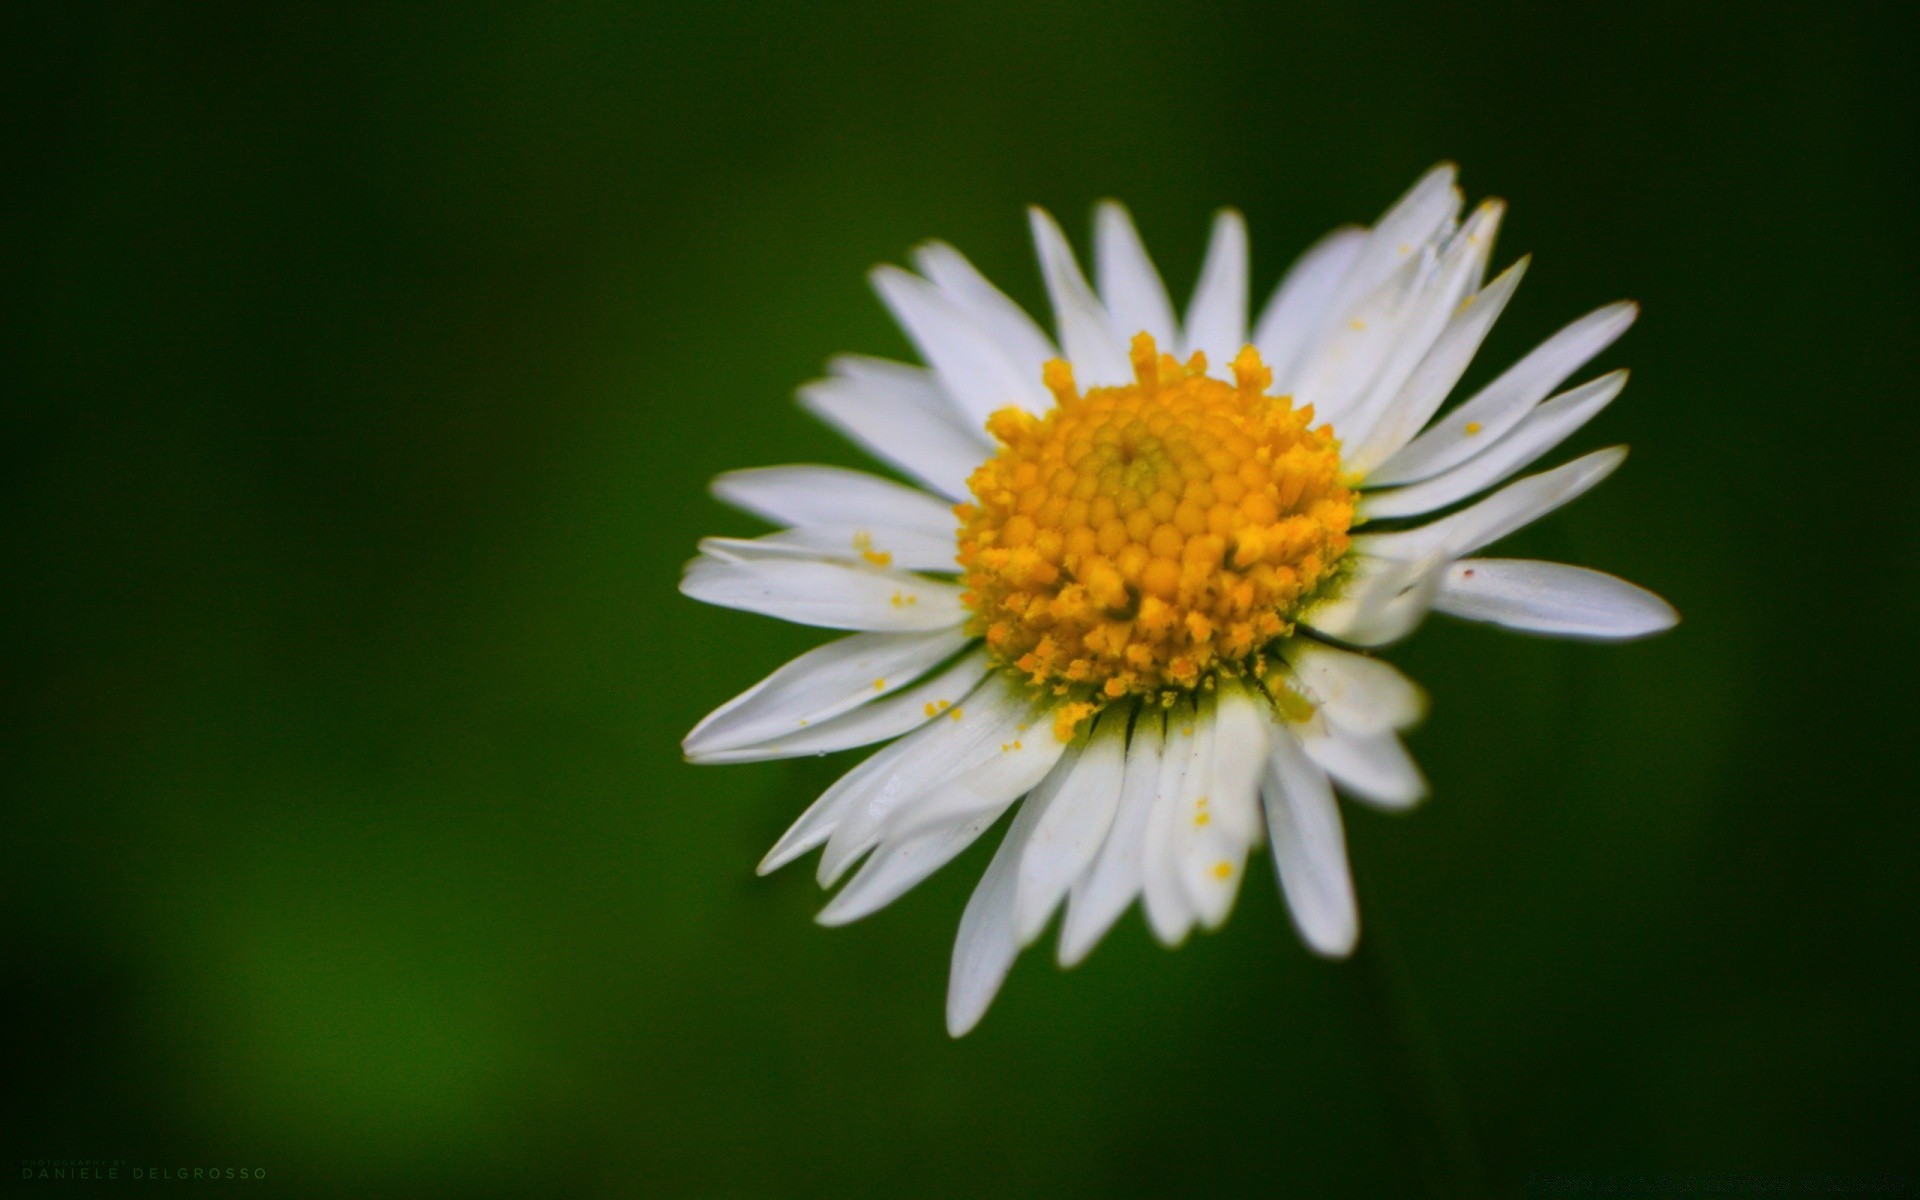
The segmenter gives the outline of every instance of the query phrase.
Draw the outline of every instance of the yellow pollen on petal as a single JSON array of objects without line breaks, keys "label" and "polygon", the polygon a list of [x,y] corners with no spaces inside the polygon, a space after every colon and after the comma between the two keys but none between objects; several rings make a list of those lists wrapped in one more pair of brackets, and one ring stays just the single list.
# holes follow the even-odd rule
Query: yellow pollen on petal
[{"label": "yellow pollen on petal", "polygon": [[1469,422],[1464,427],[1464,432],[1468,435],[1476,435],[1481,432],[1483,427],[1481,423],[1477,422]]},{"label": "yellow pollen on petal", "polygon": [[1231,863],[1225,860],[1216,863],[1212,870],[1214,877],[1221,880],[1225,880],[1231,877],[1234,869]]},{"label": "yellow pollen on petal", "polygon": [[854,549],[859,552],[863,560],[873,565],[883,567],[891,565],[893,558],[891,552],[875,550],[871,534],[865,531],[858,531],[853,538]]},{"label": "yellow pollen on petal", "polygon": [[1230,363],[1233,382],[1210,378],[1202,354],[1182,363],[1160,352],[1143,332],[1132,343],[1133,384],[1078,390],[1069,365],[1056,359],[1043,369],[1043,381],[1058,403],[1041,418],[1011,407],[994,413],[986,426],[1001,447],[968,481],[975,500],[955,507],[971,632],[984,639],[992,656],[1036,685],[1071,690],[1085,710],[1056,716],[1054,732],[1064,740],[1104,701],[1201,688],[1218,673],[1244,674],[1265,646],[1291,632],[1296,611],[1337,569],[1349,546],[1355,499],[1341,473],[1334,432],[1288,397],[1269,395],[1273,375],[1250,345]]}]

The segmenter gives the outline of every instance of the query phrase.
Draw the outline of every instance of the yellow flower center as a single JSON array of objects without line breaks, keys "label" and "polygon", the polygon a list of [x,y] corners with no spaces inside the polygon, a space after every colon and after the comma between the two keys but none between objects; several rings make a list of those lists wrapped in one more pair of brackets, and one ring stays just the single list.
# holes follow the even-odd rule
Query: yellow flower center
[{"label": "yellow flower center", "polygon": [[1215,673],[1240,674],[1274,638],[1290,632],[1295,609],[1329,576],[1348,547],[1355,500],[1340,477],[1337,447],[1329,427],[1311,428],[1312,410],[1266,394],[1272,375],[1250,345],[1233,361],[1234,385],[1206,377],[1203,354],[1181,365],[1142,332],[1133,341],[1134,384],[1077,391],[1068,363],[1048,362],[1043,376],[1058,405],[1041,418],[1010,407],[993,414],[987,426],[1002,448],[968,480],[977,502],[960,505],[959,552],[974,631],[1000,660],[1060,694],[1077,696],[1065,719],[1067,730],[1102,703],[1131,694],[1171,699]]}]

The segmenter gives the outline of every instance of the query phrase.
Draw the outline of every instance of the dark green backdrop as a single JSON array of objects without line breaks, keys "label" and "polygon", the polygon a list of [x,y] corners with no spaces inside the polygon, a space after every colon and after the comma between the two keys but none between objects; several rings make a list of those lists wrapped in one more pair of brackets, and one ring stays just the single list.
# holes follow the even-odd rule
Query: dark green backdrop
[{"label": "dark green backdrop", "polygon": [[1915,257],[1910,30],[1889,6],[1793,15],[1742,6],[1039,5],[992,0],[961,6],[676,4],[299,13],[287,6],[9,4],[4,19],[3,292],[5,771],[6,1163],[95,1156],[133,1167],[262,1167],[275,1194],[901,1195],[1419,1194],[1431,1177],[1406,1065],[1385,1051],[1365,984],[1299,947],[1262,864],[1228,927],[1169,954],[1132,917],[1076,972],[1029,952],[980,1031],[957,1044],[941,1028],[947,953],[982,847],[876,919],[822,931],[808,866],[757,880],[755,860],[843,761],[693,769],[676,742],[697,717],[814,638],[679,598],[676,574],[699,534],[753,528],[704,496],[715,471],[788,460],[861,461],[790,402],[832,352],[907,353],[862,277],[924,236],[946,236],[1038,308],[1021,205],[1045,203],[1080,237],[1096,197],[1127,198],[1178,292],[1190,285],[1213,207],[1246,211],[1262,290],[1308,238],[1376,212],[1437,158],[1460,161],[1468,191],[1513,203],[1500,258],[1537,258],[1477,377],[1593,305],[1630,295],[1646,316],[1598,366],[1632,365],[1634,384],[1569,450],[1632,442],[1627,469],[1513,548],[1613,569],[1670,596],[1686,617],[1675,634],[1622,649],[1531,641],[1437,619],[1396,656],[1436,697],[1414,745],[1437,795],[1403,818],[1348,810],[1365,923],[1404,975],[1496,1193],[1549,1174],[1911,1172],[1920,1053],[1915,1017]]}]

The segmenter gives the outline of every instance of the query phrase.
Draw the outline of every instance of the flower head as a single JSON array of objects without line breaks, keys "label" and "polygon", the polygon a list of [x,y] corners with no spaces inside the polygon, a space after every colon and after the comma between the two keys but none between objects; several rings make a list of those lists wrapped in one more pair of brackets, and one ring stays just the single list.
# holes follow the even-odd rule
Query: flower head
[{"label": "flower head", "polygon": [[849,355],[800,393],[806,407],[927,490],[836,467],[794,466],[730,472],[714,482],[718,497],[783,527],[758,539],[706,538],[681,585],[694,599],[854,633],[797,658],[702,721],[683,743],[693,762],[732,762],[812,754],[889,741],[815,801],[761,863],[764,873],[818,847],[824,887],[860,865],[820,915],[834,925],[886,906],[1019,806],[961,921],[948,998],[948,1028],[958,1036],[979,1021],[1016,955],[1063,906],[1058,958],[1077,963],[1138,897],[1154,935],[1170,945],[1227,917],[1251,851],[1266,841],[1298,932],[1316,953],[1349,954],[1360,928],[1333,785],[1364,802],[1399,810],[1421,799],[1426,785],[1396,735],[1422,717],[1424,695],[1372,650],[1409,634],[1429,610],[1557,636],[1623,640],[1667,628],[1678,618],[1659,597],[1601,572],[1561,564],[1471,556],[1584,492],[1621,464],[1624,448],[1606,449],[1491,491],[1556,446],[1620,393],[1625,371],[1551,393],[1633,322],[1634,305],[1609,305],[1567,326],[1479,391],[1436,417],[1525,272],[1526,259],[1483,283],[1503,206],[1487,201],[1463,220],[1452,167],[1427,174],[1371,228],[1336,230],[1302,255],[1249,328],[1246,235],[1238,214],[1221,213],[1185,320],[1175,313],[1126,212],[1111,202],[1097,209],[1094,289],[1053,220],[1036,209],[1031,222],[1057,325],[1057,342],[950,247],[932,242],[916,251],[917,273],[881,266],[873,283],[925,358],[925,368]]}]

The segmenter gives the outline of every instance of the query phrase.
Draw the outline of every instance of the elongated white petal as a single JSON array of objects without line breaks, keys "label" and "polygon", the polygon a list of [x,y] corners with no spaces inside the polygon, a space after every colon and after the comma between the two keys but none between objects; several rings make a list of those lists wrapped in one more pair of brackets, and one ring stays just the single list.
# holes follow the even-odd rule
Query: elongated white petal
[{"label": "elongated white petal", "polygon": [[983,453],[991,452],[995,444],[983,428],[969,424],[964,411],[944,388],[931,368],[858,353],[843,353],[829,358],[828,367],[832,377],[845,379],[861,388],[928,411],[953,425],[982,448]]},{"label": "elongated white petal", "polygon": [[726,749],[689,751],[689,761],[706,764],[735,763],[824,754],[892,739],[913,730],[956,705],[960,705],[991,667],[984,651],[965,656],[945,670],[932,674],[902,689],[869,700],[841,714],[768,739]]},{"label": "elongated white petal", "polygon": [[1290,725],[1290,731],[1298,737],[1308,757],[1356,797],[1383,809],[1398,810],[1412,806],[1426,795],[1426,781],[1396,735],[1390,731],[1364,732],[1349,730],[1328,719]]},{"label": "elongated white petal", "polygon": [[1457,168],[1451,163],[1441,163],[1427,172],[1376,222],[1363,249],[1328,308],[1333,320],[1344,320],[1348,310],[1444,234],[1449,221],[1457,215],[1463,199],[1456,185]]},{"label": "elongated white petal", "polygon": [[1126,761],[1126,712],[1111,709],[1099,719],[1084,748],[1070,763],[1064,758],[1054,772],[1061,777],[1043,816],[1037,820],[1019,863],[1016,910],[1019,941],[1023,946],[1038,937],[1052,913],[1075,883],[1086,875],[1109,834],[1120,799]]},{"label": "elongated white petal", "polygon": [[1381,368],[1346,412],[1337,417],[1344,447],[1343,463],[1349,470],[1361,470],[1355,451],[1365,451],[1376,427],[1391,413],[1412,376],[1440,339],[1482,275],[1505,205],[1491,200],[1479,206],[1465,225],[1436,252],[1433,267],[1407,296],[1393,319],[1392,348],[1384,354]]},{"label": "elongated white petal", "polygon": [[1036,719],[1032,700],[1001,673],[995,673],[965,701],[905,739],[915,744],[885,776],[857,782],[862,799],[840,817],[818,865],[817,878],[827,887],[855,860],[879,843],[893,818],[951,779],[959,777],[995,755],[999,747],[1015,739],[1017,727]]},{"label": "elongated white petal", "polygon": [[768,559],[737,562],[702,556],[688,564],[680,586],[682,593],[701,602],[767,615],[800,624],[837,629],[904,632],[943,629],[959,625],[967,618],[959,587],[912,574],[821,561]]},{"label": "elongated white petal", "polygon": [[914,260],[921,273],[938,287],[955,306],[998,345],[1021,373],[1037,381],[1042,364],[1058,355],[1050,339],[1029,314],[978,271],[960,252],[946,242],[930,241],[915,249]]},{"label": "elongated white petal", "polygon": [[1178,851],[1183,820],[1189,819],[1195,797],[1185,791],[1189,773],[1210,771],[1211,723],[1201,721],[1197,712],[1191,707],[1170,712],[1155,799],[1149,816],[1141,864],[1141,895],[1150,931],[1166,946],[1178,945],[1190,931],[1197,916],[1182,884]]},{"label": "elongated white petal", "polygon": [[1122,385],[1132,380],[1132,371],[1123,337],[1085,279],[1064,234],[1052,217],[1041,209],[1029,209],[1031,226],[1044,278],[1053,306],[1060,341],[1079,386]]},{"label": "elongated white petal", "polygon": [[1331,232],[1304,252],[1281,280],[1254,329],[1252,341],[1273,374],[1274,394],[1292,394],[1296,367],[1313,338],[1326,323],[1331,302],[1367,241],[1367,232],[1359,227],[1344,227]]},{"label": "elongated white petal", "polygon": [[1415,684],[1393,666],[1381,660],[1297,637],[1288,641],[1282,649],[1282,655],[1315,704],[1346,727],[1365,732],[1408,728],[1425,716],[1427,698]]},{"label": "elongated white petal", "polygon": [[1638,307],[1629,301],[1603,307],[1566,326],[1457,408],[1451,410],[1367,476],[1370,487],[1409,483],[1426,479],[1466,460],[1519,423],[1531,409],[1579,368],[1624,333],[1638,315]]},{"label": "elongated white petal", "polygon": [[751,539],[712,537],[702,539],[698,549],[712,557],[734,561],[816,559],[892,567],[897,570],[958,573],[957,546],[954,531],[935,534],[906,526],[806,526],[779,531]]},{"label": "elongated white petal", "polygon": [[1455,386],[1523,278],[1530,260],[1523,257],[1484,290],[1468,297],[1393,400],[1361,441],[1343,452],[1344,467],[1364,476],[1406,445],[1423,429]]},{"label": "elongated white petal", "polygon": [[[909,735],[886,746],[850,769],[813,803],[765,856],[757,869],[764,876],[827,841],[847,818],[870,809],[883,814],[904,797],[914,794],[929,773],[943,770],[954,755],[954,743],[964,739],[950,719],[929,720]],[[973,707],[991,706],[1002,701],[1000,694],[981,688],[971,695],[963,695],[948,712],[960,710],[963,702]],[[835,876],[824,870],[819,873],[823,887]],[[980,705],[972,705],[973,696],[980,696]],[[984,661],[985,654],[972,657]]]},{"label": "elongated white petal", "polygon": [[1090,870],[1075,883],[1069,895],[1067,914],[1062,926],[1057,954],[1062,966],[1073,966],[1086,956],[1139,894],[1147,826],[1157,794],[1163,759],[1164,716],[1155,709],[1138,715],[1129,739],[1119,801],[1113,821]]},{"label": "elongated white petal", "polygon": [[1583,494],[1611,474],[1625,459],[1626,447],[1618,446],[1596,451],[1551,470],[1519,480],[1462,511],[1420,527],[1395,533],[1364,535],[1354,539],[1354,549],[1360,553],[1404,560],[1439,553],[1451,558],[1468,554],[1542,517]]},{"label": "elongated white petal", "polygon": [[946,1012],[948,1032],[957,1038],[970,1031],[985,1014],[1025,940],[1017,937],[1016,906],[1021,863],[1031,846],[1035,830],[1053,805],[1036,794],[1022,804],[968,903],[961,920],[952,957]]},{"label": "elongated white petal", "polygon": [[1116,201],[1103,201],[1096,209],[1094,262],[1099,295],[1118,334],[1129,340],[1140,331],[1149,333],[1163,352],[1174,353],[1179,345],[1179,331],[1170,299],[1159,273],[1154,266],[1126,209]]},{"label": "elongated white petal", "polygon": [[1295,404],[1312,406],[1317,417],[1344,429],[1343,419],[1401,345],[1400,333],[1417,306],[1414,302],[1432,280],[1438,267],[1436,256],[1428,249],[1402,263],[1401,268],[1360,299],[1314,348],[1300,371],[1293,388]]},{"label": "elongated white petal", "polygon": [[683,738],[682,747],[691,758],[712,751],[734,749],[797,731],[907,686],[960,650],[970,640],[961,630],[926,633],[860,633],[820,646],[788,662],[759,683],[716,709]]},{"label": "elongated white petal", "polygon": [[1308,758],[1298,741],[1285,728],[1275,727],[1261,791],[1276,870],[1296,929],[1310,949],[1327,957],[1346,957],[1357,942],[1359,927],[1356,901],[1346,852],[1342,822],[1328,776]]},{"label": "elongated white petal", "polygon": [[1412,516],[1441,509],[1483,491],[1536,461],[1589,421],[1619,394],[1629,374],[1621,369],[1539,405],[1510,432],[1462,464],[1442,474],[1412,485],[1366,495],[1361,502],[1361,512],[1370,519]]},{"label": "elongated white petal", "polygon": [[723,502],[784,526],[884,525],[914,528],[931,534],[952,536],[959,526],[949,504],[924,492],[873,475],[837,467],[810,465],[793,465],[731,471],[714,478],[710,491]]},{"label": "elongated white petal", "polygon": [[966,478],[990,453],[958,425],[937,410],[842,377],[813,382],[799,389],[799,401],[806,410],[878,458],[952,500],[967,496]]},{"label": "elongated white petal", "polygon": [[1201,273],[1183,323],[1183,357],[1200,350],[1208,357],[1208,373],[1218,378],[1232,379],[1231,362],[1247,341],[1248,304],[1248,241],[1244,218],[1236,211],[1227,208],[1216,215]]},{"label": "elongated white petal", "polygon": [[1270,715],[1263,702],[1256,702],[1240,684],[1222,680],[1212,714],[1206,773],[1196,778],[1191,767],[1184,791],[1198,796],[1182,830],[1181,880],[1201,925],[1215,929],[1226,919],[1238,894],[1248,853],[1263,835],[1257,791],[1268,753]]},{"label": "elongated white petal", "polygon": [[1403,561],[1357,554],[1351,575],[1337,591],[1304,609],[1300,623],[1317,632],[1352,645],[1370,647],[1385,645],[1405,637],[1415,629],[1430,608],[1447,558],[1443,552],[1433,552],[1422,558]]},{"label": "elongated white petal", "polygon": [[880,266],[869,275],[874,287],[971,425],[983,427],[990,413],[1013,404],[1036,413],[1052,404],[1038,377],[1025,372],[986,331],[980,328],[935,285],[895,266]]},{"label": "elongated white petal", "polygon": [[1039,784],[1056,765],[1068,746],[1055,737],[1045,714],[1014,730],[1008,739],[960,771],[894,811],[881,830],[886,838],[910,838],[930,828],[945,825],[979,812],[998,812]]},{"label": "elongated white petal", "polygon": [[1435,602],[1436,609],[1455,616],[1553,636],[1605,640],[1623,640],[1646,636],[1673,627],[1680,619],[1673,607],[1654,593],[1611,575],[1585,568],[1549,562],[1503,559],[1466,559],[1450,567]]},{"label": "elongated white petal", "polygon": [[1005,807],[925,831],[911,838],[889,842],[875,852],[815,918],[825,926],[843,925],[872,914],[907,892],[969,846],[1003,812]]}]

